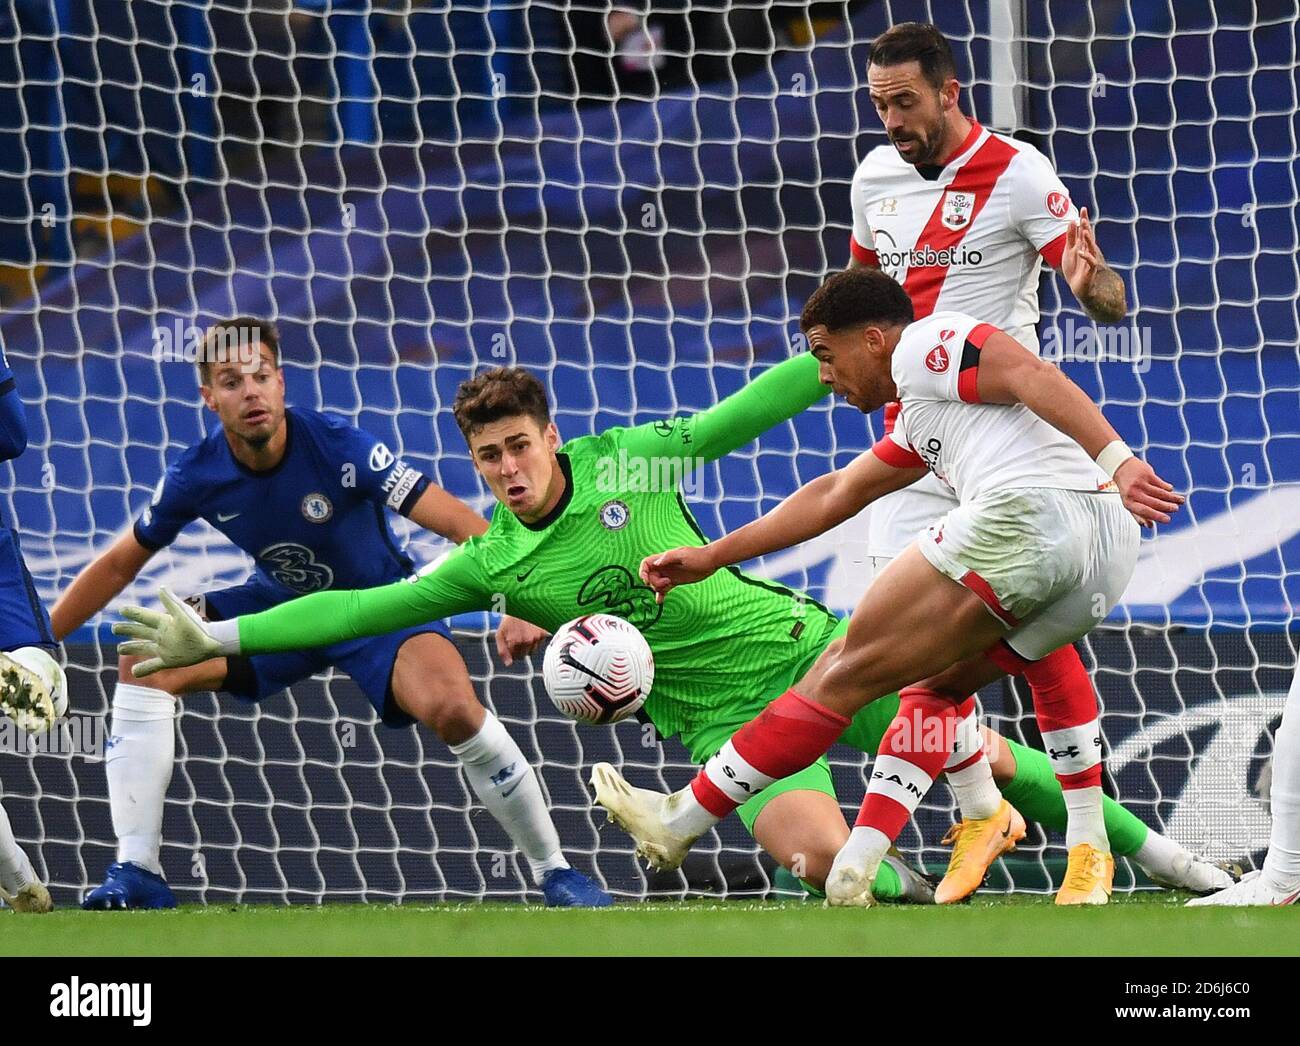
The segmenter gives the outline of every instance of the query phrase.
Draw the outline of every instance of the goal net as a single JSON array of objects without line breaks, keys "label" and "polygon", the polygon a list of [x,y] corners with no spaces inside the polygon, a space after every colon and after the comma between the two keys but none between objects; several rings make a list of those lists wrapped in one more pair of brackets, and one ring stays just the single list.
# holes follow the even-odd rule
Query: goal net
[{"label": "goal net", "polygon": [[[865,3],[794,5],[678,2],[643,8],[539,2],[43,2],[11,5],[0,19],[4,148],[0,152],[0,332],[29,413],[31,446],[13,465],[5,502],[46,605],[144,508],[167,463],[209,428],[183,348],[195,329],[234,313],[271,317],[282,331],[289,403],[342,412],[484,512],[491,506],[448,411],[458,383],[488,365],[523,364],[548,381],[563,438],[702,409],[797,349],[797,312],[820,278],[848,262],[849,180],[861,154],[884,139],[864,86],[866,44],[895,21],[934,20],[953,42],[963,79],[962,104],[985,125],[1027,136],[1051,157],[1076,202],[1090,206],[1104,253],[1128,286],[1130,319],[1098,332],[1053,274],[1043,280],[1040,341],[1101,405],[1129,443],[1190,498],[1178,521],[1146,544],[1126,601],[1083,646],[1104,704],[1110,788],[1147,822],[1200,852],[1257,858],[1265,845],[1271,738],[1296,661],[1291,611],[1300,593],[1300,360],[1297,355],[1296,18],[1292,4]],[[222,694],[185,697],[164,827],[163,869],[183,902],[521,898],[531,889],[501,829],[476,805],[449,751],[426,729],[387,730],[346,676],[331,673],[253,706]],[[579,728],[551,710],[534,663],[502,668],[481,616],[455,622],[476,686],[539,768],[567,854],[622,896],[767,893],[774,876],[734,818],[702,842],[681,875],[646,876],[622,832],[598,830],[585,782],[593,761],[620,763],[635,784],[679,788],[694,772],[682,747],[638,723]],[[98,880],[114,849],[102,760],[115,667],[110,610],[67,641],[73,715],[41,751],[0,745],[0,791],[18,835],[65,904]],[[756,517],[800,484],[868,447],[881,422],[825,402],[701,473],[686,494],[703,528],[713,536]],[[847,612],[865,585],[863,519],[757,568]],[[195,523],[114,603],[151,600],[162,582],[185,594],[240,583],[251,565],[213,529]],[[992,885],[1045,891],[1064,856],[1060,835],[1034,834]],[[911,857],[942,866],[954,803],[939,785],[900,842]],[[981,695],[985,720],[1009,736],[1038,743],[1027,695],[1000,685]],[[867,759],[836,747],[832,770],[847,813],[857,808]],[[436,538],[409,533],[417,560],[443,552]]]}]

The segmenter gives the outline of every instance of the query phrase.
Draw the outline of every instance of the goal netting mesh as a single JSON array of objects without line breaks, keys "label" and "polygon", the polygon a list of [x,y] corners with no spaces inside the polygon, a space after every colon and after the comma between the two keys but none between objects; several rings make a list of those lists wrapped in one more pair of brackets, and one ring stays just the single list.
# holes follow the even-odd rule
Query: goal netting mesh
[{"label": "goal netting mesh", "polygon": [[[715,2],[609,6],[539,2],[107,2],[27,0],[0,11],[1,334],[29,412],[32,445],[12,466],[5,504],[47,605],[144,508],[167,463],[208,430],[192,364],[163,359],[193,328],[238,312],[272,317],[282,330],[290,403],[342,412],[482,510],[490,507],[448,410],[458,383],[489,364],[520,363],[548,380],[564,438],[704,408],[795,350],[798,308],[823,275],[848,261],[849,181],[860,155],[884,139],[864,86],[865,45],[894,21],[934,20],[953,42],[963,78],[963,106],[988,126],[1025,135],[1051,156],[1074,199],[1094,212],[1101,246],[1128,286],[1131,320],[1098,336],[1055,275],[1043,280],[1041,335],[1134,447],[1191,497],[1182,518],[1147,545],[1126,602],[1083,646],[1104,703],[1110,786],[1144,820],[1199,851],[1257,857],[1266,842],[1270,739],[1296,659],[1289,627],[1300,585],[1300,363],[1297,356],[1296,11],[1287,3],[870,3],[791,5]],[[386,730],[347,677],[333,673],[252,706],[221,694],[184,698],[164,828],[163,868],[183,901],[518,898],[530,889],[503,833],[475,803],[449,751],[426,729]],[[637,723],[578,728],[551,711],[534,663],[504,669],[492,653],[486,617],[456,622],[475,683],[539,769],[568,855],[622,895],[767,892],[772,870],[734,819],[702,842],[683,873],[647,878],[621,832],[598,830],[585,783],[591,763],[610,758],[637,784],[678,788],[693,772],[681,747]],[[18,835],[65,904],[98,879],[114,854],[99,736],[117,669],[106,613],[67,641],[73,716],[56,751],[0,753],[0,790]],[[752,519],[804,481],[868,447],[880,421],[823,403],[704,472],[688,500],[712,536]],[[863,590],[865,520],[761,564],[761,570],[847,612]],[[191,593],[241,582],[250,563],[213,530],[196,523],[115,602],[151,600],[160,582]],[[1063,855],[1060,836],[1033,835],[992,885],[1045,890]],[[911,856],[939,865],[954,804],[939,785],[900,842]],[[1011,736],[1038,743],[1026,695],[1001,685],[981,695],[987,722]],[[865,758],[837,747],[832,768],[847,812],[861,800]],[[438,555],[438,541],[411,533],[417,559]]]}]

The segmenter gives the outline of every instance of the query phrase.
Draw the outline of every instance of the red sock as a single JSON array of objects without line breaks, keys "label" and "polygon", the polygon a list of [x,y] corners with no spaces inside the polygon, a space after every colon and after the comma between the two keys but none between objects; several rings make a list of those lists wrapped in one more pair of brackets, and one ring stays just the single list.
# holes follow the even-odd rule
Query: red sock
[{"label": "red sock", "polygon": [[1101,758],[1101,742],[1097,698],[1092,682],[1075,648],[1067,644],[1040,660],[1025,664],[1023,673],[1032,690],[1036,718],[1058,780],[1064,790],[1100,786],[1102,773]]},{"label": "red sock", "polygon": [[714,816],[723,817],[773,782],[805,768],[826,752],[849,725],[850,719],[800,695],[791,688],[772,702],[754,719],[739,729],[717,754],[708,760],[691,784],[694,797]]},{"label": "red sock", "polygon": [[901,690],[899,710],[886,732],[873,765],[870,784],[854,825],[875,828],[892,840],[897,837],[943,768],[951,751],[955,729],[960,718],[958,702],[934,691],[914,686]]},{"label": "red sock", "polygon": [[[951,765],[945,763],[944,773],[957,773],[972,766],[985,757],[982,737],[976,722],[973,726],[973,735],[972,742],[974,746],[969,754],[959,755],[955,750],[950,758],[957,758],[956,762]],[[957,706],[957,718],[959,723],[972,716],[975,710],[976,700],[972,694]]]}]

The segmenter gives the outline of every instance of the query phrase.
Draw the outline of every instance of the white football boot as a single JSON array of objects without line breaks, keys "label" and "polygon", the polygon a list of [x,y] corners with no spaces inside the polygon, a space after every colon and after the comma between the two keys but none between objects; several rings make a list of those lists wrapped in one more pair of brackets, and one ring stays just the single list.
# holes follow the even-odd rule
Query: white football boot
[{"label": "white football boot", "polygon": [[1189,853],[1182,853],[1174,859],[1172,876],[1162,876],[1144,868],[1147,875],[1155,884],[1166,889],[1182,889],[1202,896],[1228,889],[1241,879],[1243,870],[1239,865],[1229,861],[1213,862]]},{"label": "white football boot", "polygon": [[590,782],[595,791],[596,802],[606,809],[610,821],[626,831],[634,840],[636,853],[657,870],[670,870],[678,868],[698,836],[685,836],[674,832],[670,826],[675,805],[683,801],[681,792],[668,795],[630,785],[610,763],[598,763],[593,766]]},{"label": "white football boot", "polygon": [[43,884],[34,881],[26,884],[12,895],[0,888],[0,898],[17,913],[26,913],[41,914],[51,912],[54,907],[49,891]]},{"label": "white football boot", "polygon": [[1246,875],[1238,882],[1223,890],[1205,897],[1195,898],[1186,903],[1188,907],[1211,906],[1286,906],[1296,904],[1300,897],[1300,887],[1287,891],[1278,889],[1265,880],[1258,870]]},{"label": "white football boot", "polygon": [[873,893],[874,880],[879,868],[881,858],[871,859],[860,853],[854,852],[856,848],[846,845],[836,856],[826,880],[826,907],[873,907],[878,903]]}]

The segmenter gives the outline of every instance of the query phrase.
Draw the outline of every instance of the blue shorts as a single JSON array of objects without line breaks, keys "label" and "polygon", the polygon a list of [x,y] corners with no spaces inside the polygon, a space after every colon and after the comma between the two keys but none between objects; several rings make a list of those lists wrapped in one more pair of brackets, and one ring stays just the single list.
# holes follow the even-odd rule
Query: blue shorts
[{"label": "blue shorts", "polygon": [[[411,637],[429,632],[451,640],[451,631],[443,621],[438,621],[378,636],[362,638],[314,649],[253,656],[244,660],[250,671],[232,670],[223,691],[243,699],[257,701],[281,691],[299,681],[333,666],[345,671],[366,695],[386,725],[397,727],[410,725],[414,720],[399,707],[391,692],[391,676],[399,648]],[[226,620],[240,615],[258,612],[286,602],[288,597],[254,577],[244,584],[204,594],[200,609],[211,620]]]},{"label": "blue shorts", "polygon": [[48,613],[38,597],[34,583],[24,561],[17,533],[0,524],[0,649],[12,650],[25,646],[39,646],[50,650],[55,646]]}]

